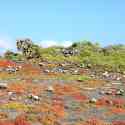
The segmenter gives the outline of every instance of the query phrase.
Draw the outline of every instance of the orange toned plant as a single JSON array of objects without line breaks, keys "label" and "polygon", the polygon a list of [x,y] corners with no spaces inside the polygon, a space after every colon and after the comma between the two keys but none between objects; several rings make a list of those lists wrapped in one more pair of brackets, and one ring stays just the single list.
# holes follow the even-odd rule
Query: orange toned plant
[{"label": "orange toned plant", "polygon": [[114,107],[110,109],[111,113],[116,114],[125,114],[125,109],[116,107]]},{"label": "orange toned plant", "polygon": [[92,118],[88,120],[84,123],[81,125],[107,125],[105,124],[104,123],[102,120],[96,118]]},{"label": "orange toned plant", "polygon": [[64,106],[62,105],[53,105],[52,108],[52,112],[59,118],[64,118],[66,113],[65,112]]},{"label": "orange toned plant", "polygon": [[112,101],[114,106],[121,107],[125,105],[125,99],[115,98],[117,99],[113,99]]},{"label": "orange toned plant", "polygon": [[54,84],[55,93],[58,95],[71,95],[77,93],[79,90],[76,86],[72,85],[60,85],[56,84],[55,86]]},{"label": "orange toned plant", "polygon": [[25,92],[26,88],[25,84],[21,83],[12,83],[8,85],[8,90],[12,92],[19,93],[20,94]]},{"label": "orange toned plant", "polygon": [[7,66],[15,67],[16,65],[17,64],[12,61],[6,60],[0,60],[0,67],[9,67]]},{"label": "orange toned plant", "polygon": [[117,121],[113,121],[112,124],[113,125],[125,125],[125,120],[121,121],[123,120],[119,121],[121,120]]},{"label": "orange toned plant", "polygon": [[39,117],[39,122],[43,124],[44,125],[55,125],[55,123],[57,120],[56,116],[54,114],[50,113],[49,113],[47,114],[46,114],[40,118]]},{"label": "orange toned plant", "polygon": [[0,121],[0,125],[15,125],[13,122],[9,121]]},{"label": "orange toned plant", "polygon": [[37,95],[42,94],[40,93],[44,90],[44,86],[39,85],[37,84],[38,85],[31,83],[29,84],[27,84],[27,90],[28,92],[34,94],[32,95]]},{"label": "orange toned plant", "polygon": [[0,119],[4,119],[8,118],[8,114],[4,112],[0,112]]},{"label": "orange toned plant", "polygon": [[64,103],[63,99],[62,98],[57,96],[57,97],[52,98],[52,104],[55,105],[63,105]]},{"label": "orange toned plant", "polygon": [[23,115],[19,115],[15,120],[15,124],[13,125],[32,125],[26,120],[26,116],[22,114]]},{"label": "orange toned plant", "polygon": [[77,94],[73,94],[73,98],[77,101],[86,101],[87,99],[87,97],[86,96],[81,94],[82,93],[75,93]]},{"label": "orange toned plant", "polygon": [[32,66],[34,65],[29,64],[25,64],[22,66],[22,70],[21,70],[23,74],[34,75],[39,75],[40,73],[40,69],[35,67]]},{"label": "orange toned plant", "polygon": [[43,103],[38,105],[33,108],[34,113],[35,112],[39,112],[46,113],[51,111],[51,107],[50,103],[44,102]]},{"label": "orange toned plant", "polygon": [[97,108],[98,107],[103,106],[108,106],[112,105],[110,99],[109,99],[105,97],[98,99],[96,103]]},{"label": "orange toned plant", "polygon": [[97,87],[101,86],[105,84],[105,81],[101,80],[95,80],[97,79],[93,80],[95,79],[86,81],[87,84],[85,84],[89,87]]}]

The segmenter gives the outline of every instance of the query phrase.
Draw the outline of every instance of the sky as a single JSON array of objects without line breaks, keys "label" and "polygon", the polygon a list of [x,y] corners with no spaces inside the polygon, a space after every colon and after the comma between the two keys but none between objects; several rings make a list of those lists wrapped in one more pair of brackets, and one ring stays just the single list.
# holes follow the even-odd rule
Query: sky
[{"label": "sky", "polygon": [[15,49],[15,45],[16,39],[23,38],[31,38],[35,42],[45,47],[52,45],[59,44],[67,46],[71,44],[72,42],[82,40],[88,40],[98,42],[102,45],[105,45],[117,43],[117,44],[125,42],[125,0],[0,0],[0,52],[2,52],[6,49]]}]

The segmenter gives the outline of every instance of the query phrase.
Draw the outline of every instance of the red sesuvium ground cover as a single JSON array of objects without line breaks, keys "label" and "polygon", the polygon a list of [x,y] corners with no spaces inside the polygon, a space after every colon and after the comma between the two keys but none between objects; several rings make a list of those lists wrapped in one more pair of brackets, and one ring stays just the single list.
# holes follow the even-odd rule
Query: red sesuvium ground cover
[{"label": "red sesuvium ground cover", "polygon": [[77,93],[72,95],[75,100],[78,101],[86,101],[88,99],[87,96],[84,95],[80,93]]},{"label": "red sesuvium ground cover", "polygon": [[15,92],[15,93],[20,94],[27,93],[28,92],[34,95],[38,95],[43,91],[44,87],[45,86],[39,86],[35,84],[29,83],[27,83],[23,82],[25,83],[18,82],[16,83],[10,83],[8,86],[8,91]]},{"label": "red sesuvium ground cover", "polygon": [[111,100],[105,97],[102,98],[97,100],[96,105],[99,106],[107,106],[111,105],[110,101]]},{"label": "red sesuvium ground cover", "polygon": [[125,99],[120,98],[116,98],[112,99],[105,97],[102,98],[97,100],[96,105],[99,106],[109,106],[122,107],[125,105]]},{"label": "red sesuvium ground cover", "polygon": [[56,84],[54,85],[55,93],[58,95],[71,95],[77,93],[79,91],[77,87],[72,85],[60,85]]},{"label": "red sesuvium ground cover", "polygon": [[116,114],[125,114],[125,109],[116,107],[112,107],[110,110],[111,113]]},{"label": "red sesuvium ground cover", "polygon": [[13,121],[2,120],[0,121],[0,125],[31,125],[26,119],[25,115],[21,115],[19,116]]},{"label": "red sesuvium ground cover", "polygon": [[26,85],[22,83],[12,83],[8,85],[8,90],[12,92],[19,93],[19,94],[24,93],[26,89]]},{"label": "red sesuvium ground cover", "polygon": [[113,125],[125,125],[125,120],[123,121],[119,121],[121,120],[117,121],[113,121],[112,124]]},{"label": "red sesuvium ground cover", "polygon": [[119,98],[114,99],[112,101],[114,106],[121,107],[125,105],[125,99]]},{"label": "red sesuvium ground cover", "polygon": [[[34,82],[33,78],[37,79],[38,77],[35,76],[40,76],[40,72],[39,68],[35,67],[32,66],[34,65],[27,64],[22,66],[22,68],[19,72],[19,73],[23,79],[22,81],[15,81],[15,83],[9,83],[6,91],[5,89],[0,91],[0,97],[2,97],[0,101],[1,102],[4,95],[6,99],[6,95],[9,93],[7,92],[12,92],[16,93],[18,99],[19,96],[18,95],[22,95],[22,99],[19,100],[22,101],[23,99],[27,99],[26,100],[24,105],[29,105],[29,112],[26,112],[30,121],[31,120],[33,119],[30,117],[36,118],[36,119],[40,117],[41,124],[44,125],[57,125],[55,122],[57,121],[61,122],[59,121],[66,119],[66,125],[70,122],[69,118],[68,118],[72,112],[69,111],[73,110],[73,114],[73,115],[77,117],[81,116],[81,112],[84,118],[84,113],[89,113],[88,108],[90,109],[94,107],[94,108],[98,108],[98,107],[104,109],[99,118],[103,118],[104,114],[107,117],[105,113],[108,113],[109,115],[118,114],[125,114],[125,101],[124,96],[114,96],[116,92],[114,88],[112,88],[113,95],[105,95],[105,96],[101,95],[101,98],[95,101],[93,101],[92,106],[89,102],[90,99],[88,93],[86,95],[86,91],[83,91],[84,83],[79,83],[74,85],[74,82],[72,83],[67,84],[63,83],[64,84],[57,83],[61,81],[57,81],[51,85],[53,89],[53,90],[49,92],[50,96],[46,95],[48,94],[48,84],[42,85],[38,78],[38,83],[34,84],[33,82]],[[31,125],[28,121],[25,115],[20,115],[13,121],[0,121],[0,125]],[[86,118],[84,123],[81,118],[78,122],[82,123],[84,124],[77,124],[80,125],[109,125],[104,123],[106,120],[103,121],[95,117],[88,120]],[[100,82],[103,83],[103,81],[96,80],[92,80],[87,83],[87,85],[85,83],[85,87],[88,86],[93,87],[96,89],[96,86],[100,86]],[[14,66],[13,62],[4,61],[1,63],[0,61],[0,67],[2,66],[6,67],[7,66]],[[110,124],[111,125],[125,125],[125,121],[115,121]],[[38,96],[39,97],[39,101],[34,100],[29,98],[30,93],[34,96]],[[7,119],[9,116],[5,117],[1,117],[0,119]],[[77,120],[73,119],[74,125],[76,124]],[[34,103],[33,104],[29,103],[30,101]],[[63,123],[59,124],[58,125],[63,125]],[[78,86],[82,84],[83,84],[83,86]],[[89,117],[89,114],[86,116]],[[96,104],[97,107],[95,107]],[[14,100],[9,100],[12,101]]]},{"label": "red sesuvium ground cover", "polygon": [[8,121],[0,121],[0,125],[15,125],[14,122]]},{"label": "red sesuvium ground cover", "polygon": [[106,125],[102,120],[95,118],[90,118],[90,119],[83,123],[82,125]]},{"label": "red sesuvium ground cover", "polygon": [[63,99],[60,97],[56,97],[52,98],[52,104],[55,105],[63,105],[64,103]]},{"label": "red sesuvium ground cover", "polygon": [[64,102],[60,100],[54,100],[51,108],[53,113],[55,113],[57,117],[62,118],[66,115],[65,114]]},{"label": "red sesuvium ground cover", "polygon": [[40,75],[41,72],[39,68],[37,66],[37,68],[32,66],[31,64],[23,64],[22,66],[22,70],[25,75],[25,73],[29,75],[31,74],[34,75]]},{"label": "red sesuvium ground cover", "polygon": [[6,60],[0,60],[0,66],[1,68],[5,68],[9,66],[14,67],[16,66],[16,63],[12,62],[14,61]]},{"label": "red sesuvium ground cover", "polygon": [[14,125],[32,125],[26,120],[26,116],[25,115],[22,115],[18,116],[15,120],[15,121]]}]

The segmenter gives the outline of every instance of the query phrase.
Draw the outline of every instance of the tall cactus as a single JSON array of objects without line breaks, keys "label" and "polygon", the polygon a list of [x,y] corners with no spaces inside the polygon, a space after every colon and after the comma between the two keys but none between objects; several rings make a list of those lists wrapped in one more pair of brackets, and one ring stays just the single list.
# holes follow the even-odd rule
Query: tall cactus
[{"label": "tall cactus", "polygon": [[18,39],[20,40],[16,40],[17,44],[17,49],[20,51],[22,51],[22,54],[27,58],[39,58],[40,56],[39,49],[38,51],[39,47],[39,46],[33,44],[32,40],[30,39]]}]

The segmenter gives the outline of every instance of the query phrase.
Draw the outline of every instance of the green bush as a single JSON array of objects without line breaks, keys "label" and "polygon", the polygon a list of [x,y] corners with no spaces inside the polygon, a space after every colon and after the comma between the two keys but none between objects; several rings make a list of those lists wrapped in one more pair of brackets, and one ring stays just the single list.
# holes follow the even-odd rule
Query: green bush
[{"label": "green bush", "polygon": [[[24,58],[24,57],[28,59],[27,56],[28,54],[32,55],[30,56],[36,60],[36,57],[38,57],[38,61],[40,59],[53,62],[63,62],[67,61],[70,62],[74,62],[80,65],[80,64],[84,64],[84,67],[94,68],[95,67],[101,68],[106,70],[111,71],[124,72],[125,70],[125,45],[117,44],[119,45],[111,45],[106,47],[102,47],[97,43],[93,43],[89,41],[79,41],[75,42],[69,47],[66,49],[70,49],[72,50],[77,49],[79,52],[79,54],[66,57],[63,55],[62,50],[65,49],[64,47],[60,46],[55,46],[47,48],[43,48],[33,43],[29,43],[26,38],[26,40],[24,40],[24,43],[30,45],[29,48],[27,45],[27,49],[29,53],[23,53],[25,52],[23,48],[24,46],[20,45],[20,44],[17,46],[19,50],[22,50],[22,54],[20,54],[14,53],[10,51],[7,51],[4,56],[5,58],[15,60],[20,60]],[[20,41],[17,42],[20,43]],[[22,48],[22,49],[19,48],[23,47]]]}]

